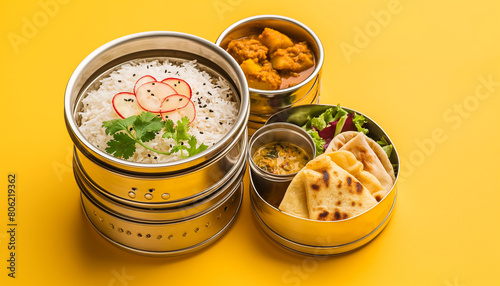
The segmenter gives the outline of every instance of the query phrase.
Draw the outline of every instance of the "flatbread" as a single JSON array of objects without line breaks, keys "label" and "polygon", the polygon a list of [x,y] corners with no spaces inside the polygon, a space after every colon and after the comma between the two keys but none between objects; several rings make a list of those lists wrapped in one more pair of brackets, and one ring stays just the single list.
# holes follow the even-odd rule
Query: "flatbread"
[{"label": "flatbread", "polygon": [[367,189],[354,177],[336,164],[326,155],[322,155],[310,162],[304,170],[306,195],[309,214],[309,219],[328,221],[333,221],[346,219],[357,215],[374,206],[377,202]]},{"label": "flatbread", "polygon": [[339,150],[352,139],[358,135],[363,134],[368,144],[375,153],[378,158],[381,162],[384,168],[394,181],[395,179],[395,175],[393,166],[384,150],[377,142],[360,132],[354,131],[346,131],[348,132],[343,132],[334,137],[329,145],[325,151],[327,153]]},{"label": "flatbread", "polygon": [[[377,202],[370,192],[361,182],[348,172],[335,163],[328,154],[323,154],[311,161],[295,176],[287,190],[283,200],[279,207],[282,211],[299,217],[327,221],[332,221],[345,219],[356,216],[377,204]],[[338,158],[342,157],[341,153]]]},{"label": "flatbread", "polygon": [[348,132],[341,133],[335,137],[329,145],[325,153],[341,150],[349,151],[363,164],[364,170],[370,173],[376,177],[382,186],[385,192],[377,195],[376,199],[379,201],[391,190],[395,180],[394,171],[388,157],[380,145],[361,132],[350,131]]},{"label": "flatbread", "polygon": [[364,187],[368,189],[374,198],[381,198],[376,201],[379,201],[384,197],[386,193],[384,189],[381,184],[375,176],[368,172],[363,169],[364,167],[362,163],[356,159],[356,158],[351,152],[344,150],[340,150],[333,152],[325,154],[330,157],[330,159],[340,167],[356,178]]},{"label": "flatbread", "polygon": [[304,172],[301,170],[295,175],[287,189],[283,199],[280,204],[279,209],[287,213],[298,217],[305,218],[309,218],[309,214],[307,206],[307,201],[304,187],[305,181]]}]

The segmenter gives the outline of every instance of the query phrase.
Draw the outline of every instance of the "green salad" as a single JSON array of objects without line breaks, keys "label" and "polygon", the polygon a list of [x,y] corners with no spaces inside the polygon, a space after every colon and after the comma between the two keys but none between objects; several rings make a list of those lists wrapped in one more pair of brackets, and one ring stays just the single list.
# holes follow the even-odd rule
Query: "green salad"
[{"label": "green salad", "polygon": [[[368,135],[369,131],[368,129],[364,127],[367,122],[366,118],[362,115],[352,112],[350,113],[338,105],[337,106],[329,108],[321,114],[319,116],[310,118],[302,127],[305,130],[310,134],[314,141],[316,149],[316,155],[320,155],[324,153],[333,138],[342,132],[351,131],[357,131]],[[389,158],[394,147],[388,143],[384,137],[383,137],[376,141],[384,150]]]}]

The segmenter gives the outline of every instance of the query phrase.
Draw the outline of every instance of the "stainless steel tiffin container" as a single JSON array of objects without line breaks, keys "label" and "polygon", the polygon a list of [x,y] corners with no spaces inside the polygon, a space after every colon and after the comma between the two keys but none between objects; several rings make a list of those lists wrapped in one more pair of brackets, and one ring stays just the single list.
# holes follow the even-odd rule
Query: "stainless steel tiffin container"
[{"label": "stainless steel tiffin container", "polygon": [[294,106],[316,103],[319,103],[321,87],[322,70],[324,59],[324,50],[321,42],[315,33],[308,27],[304,24],[294,19],[283,16],[275,15],[257,15],[240,20],[236,22],[223,31],[215,43],[225,49],[227,48],[229,41],[253,34],[257,34],[267,27],[275,29],[300,41],[306,41],[312,49],[315,56],[315,68],[311,75],[298,84],[284,89],[272,90],[262,90],[253,88],[249,88],[251,105],[248,125],[250,136],[259,128],[263,126],[269,117],[278,112]]},{"label": "stainless steel tiffin container", "polygon": [[[74,144],[74,156],[73,160],[75,177],[81,190],[82,206],[91,223],[101,235],[114,244],[133,252],[153,256],[167,256],[191,252],[212,242],[226,230],[238,212],[243,190],[242,178],[246,168],[247,124],[249,113],[249,99],[247,82],[236,61],[218,46],[199,37],[177,32],[155,31],[128,35],[105,44],[86,57],[75,70],[68,83],[65,95],[64,113],[68,132]],[[107,75],[121,64],[136,60],[165,58],[177,62],[196,60],[203,70],[215,76],[223,77],[230,83],[239,104],[238,116],[231,130],[218,142],[206,150],[189,158],[173,162],[149,164],[132,162],[116,158],[91,145],[78,129],[80,121],[79,114],[86,91],[97,86],[100,78]]]}]

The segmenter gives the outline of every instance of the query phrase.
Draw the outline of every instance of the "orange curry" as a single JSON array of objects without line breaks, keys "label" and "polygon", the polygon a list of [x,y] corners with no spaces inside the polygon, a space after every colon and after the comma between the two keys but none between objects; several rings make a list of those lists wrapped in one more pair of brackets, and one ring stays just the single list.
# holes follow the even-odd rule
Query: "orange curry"
[{"label": "orange curry", "polygon": [[299,83],[309,76],[314,71],[314,56],[306,41],[298,42],[279,32],[270,28],[265,28],[260,35],[252,35],[231,41],[228,45],[227,50],[237,61],[245,74],[250,87],[265,90],[273,90],[287,88]]}]

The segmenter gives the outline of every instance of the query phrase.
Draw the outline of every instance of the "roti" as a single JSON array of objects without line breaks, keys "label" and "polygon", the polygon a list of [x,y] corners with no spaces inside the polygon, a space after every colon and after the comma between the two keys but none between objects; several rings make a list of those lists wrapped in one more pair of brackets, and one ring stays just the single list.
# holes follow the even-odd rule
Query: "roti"
[{"label": "roti", "polygon": [[[334,157],[336,161],[338,158],[349,157],[347,161],[353,162],[351,157],[345,153],[341,152],[330,155],[324,154],[319,156],[307,164],[294,178],[290,184],[279,207],[282,211],[299,217],[325,221],[333,221],[347,219],[355,216],[367,210],[377,204],[377,201],[366,187],[352,174],[342,168],[330,158]],[[357,167],[352,167],[353,172],[362,177],[367,174],[360,168],[359,161]],[[365,182],[369,182],[375,178],[368,175],[365,179]],[[376,186],[376,179],[370,183]]]}]

